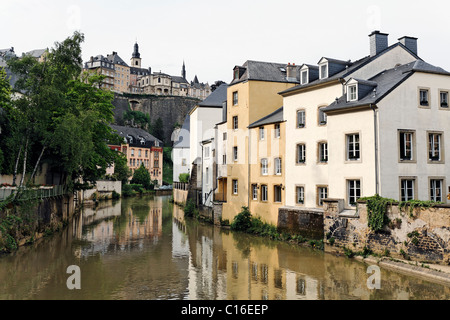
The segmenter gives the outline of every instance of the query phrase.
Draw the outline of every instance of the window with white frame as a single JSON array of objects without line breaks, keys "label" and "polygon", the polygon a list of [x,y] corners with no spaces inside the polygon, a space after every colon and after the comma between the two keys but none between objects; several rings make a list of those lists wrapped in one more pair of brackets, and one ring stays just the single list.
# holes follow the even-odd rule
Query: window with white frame
[{"label": "window with white frame", "polygon": [[234,195],[237,195],[238,193],[238,180],[232,180],[232,190]]},{"label": "window with white frame", "polygon": [[238,161],[238,148],[239,147],[235,146],[233,148],[233,159],[234,161]]},{"label": "window with white frame", "polygon": [[261,185],[261,201],[266,202],[268,201],[268,186],[266,185]]},{"label": "window with white frame", "polygon": [[280,158],[276,158],[274,159],[275,175],[281,175],[282,171],[282,159]]},{"label": "window with white frame", "polygon": [[304,128],[306,124],[306,115],[305,110],[298,110],[297,113],[297,128]]},{"label": "window with white frame", "polygon": [[261,174],[264,175],[268,175],[268,159],[263,158],[265,159],[261,159]]},{"label": "window with white frame", "polygon": [[406,131],[401,131],[399,132],[400,152],[400,160],[405,161],[409,161],[413,160],[413,150],[414,132]]},{"label": "window with white frame", "polygon": [[317,190],[317,197],[318,195],[317,202],[318,206],[323,206],[323,200],[327,198],[328,196],[328,188],[326,187],[318,187]]},{"label": "window with white frame", "polygon": [[303,70],[301,73],[301,84],[303,85],[308,83],[308,70]]},{"label": "window with white frame", "polygon": [[299,204],[303,205],[304,204],[305,196],[304,187],[302,186],[297,186],[296,189],[296,203]]},{"label": "window with white frame", "polygon": [[280,124],[275,124],[274,127],[274,137],[276,138],[280,138]]},{"label": "window with white frame", "polygon": [[353,85],[349,85],[348,88],[347,97],[348,101],[356,101],[357,99],[357,85],[355,84]]},{"label": "window with white frame", "polygon": [[208,186],[209,182],[209,167],[206,167],[205,172],[205,180],[207,181],[205,181]]},{"label": "window with white frame", "polygon": [[264,127],[260,127],[259,130],[259,134],[260,140],[264,140],[265,138],[265,132]]},{"label": "window with white frame", "polygon": [[356,206],[357,199],[358,200],[361,196],[361,187],[360,180],[349,180],[347,181],[348,205],[351,206]]},{"label": "window with white frame", "polygon": [[439,179],[430,179],[430,200],[433,201],[438,202],[442,202],[443,200],[442,194],[443,190],[443,180]]},{"label": "window with white frame", "polygon": [[306,162],[306,148],[305,144],[297,144],[296,149],[297,147],[296,154],[296,159],[297,164],[302,164]]},{"label": "window with white frame", "polygon": [[413,179],[402,179],[401,182],[401,195],[400,200],[403,201],[407,201],[415,199],[415,190],[414,192],[415,186],[415,180]]},{"label": "window with white frame", "polygon": [[323,79],[328,77],[328,64],[324,64],[320,66],[320,79]]},{"label": "window with white frame", "polygon": [[441,161],[441,142],[442,134],[440,133],[429,133],[428,136],[429,161]]},{"label": "window with white frame", "polygon": [[252,184],[252,200],[258,200],[258,188],[256,184]]},{"label": "window with white frame", "polygon": [[448,105],[448,91],[440,91],[440,104],[441,108],[446,108],[450,107]]},{"label": "window with white frame", "polygon": [[323,142],[319,143],[319,162],[323,162],[324,163],[328,162],[328,143],[326,142]]},{"label": "window with white frame", "polygon": [[360,160],[360,138],[359,134],[348,134],[347,136],[346,134],[347,146],[347,160]]}]

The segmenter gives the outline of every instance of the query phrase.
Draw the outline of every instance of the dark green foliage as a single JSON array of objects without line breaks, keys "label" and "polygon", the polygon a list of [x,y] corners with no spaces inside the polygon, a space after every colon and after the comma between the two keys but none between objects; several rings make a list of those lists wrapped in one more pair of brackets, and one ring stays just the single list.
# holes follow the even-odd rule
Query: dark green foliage
[{"label": "dark green foliage", "polygon": [[198,215],[198,209],[197,209],[195,204],[192,200],[188,200],[183,210],[184,210],[185,216],[188,217],[197,217]]},{"label": "dark green foliage", "polygon": [[186,183],[190,182],[189,181],[190,176],[189,173],[181,173],[179,176],[179,182]]},{"label": "dark green foliage", "polygon": [[252,217],[248,207],[242,207],[242,211],[234,217],[234,219],[232,223],[231,224],[231,228],[232,230],[241,231],[248,231],[252,226]]},{"label": "dark green foliage", "polygon": [[124,122],[125,120],[125,124],[129,124],[135,127],[135,126],[149,132],[151,131],[151,125],[150,116],[147,114],[137,111],[127,110],[129,111],[124,112],[123,117]]},{"label": "dark green foliage", "polygon": [[143,186],[146,190],[151,190],[154,188],[151,179],[149,171],[145,168],[143,164],[141,164],[141,166],[137,169],[135,171],[132,178],[131,183],[132,184],[139,184]]},{"label": "dark green foliage", "polygon": [[389,219],[388,219],[386,214],[388,206],[396,202],[395,200],[391,199],[383,198],[377,194],[373,197],[361,198],[360,200],[366,201],[367,210],[368,214],[368,226],[371,230],[375,232],[380,231],[389,223]]}]

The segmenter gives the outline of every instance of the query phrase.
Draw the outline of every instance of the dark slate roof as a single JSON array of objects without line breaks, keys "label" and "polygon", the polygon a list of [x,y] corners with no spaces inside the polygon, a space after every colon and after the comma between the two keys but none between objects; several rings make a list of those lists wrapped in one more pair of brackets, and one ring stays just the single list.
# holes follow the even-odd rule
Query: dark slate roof
[{"label": "dark slate roof", "polygon": [[248,128],[253,128],[265,125],[277,123],[282,122],[284,121],[283,114],[283,107],[280,107],[280,108],[268,115],[256,121],[248,126]]},{"label": "dark slate roof", "polygon": [[222,108],[223,106],[223,102],[228,99],[227,98],[227,90],[228,86],[226,83],[222,84],[215,90],[204,100],[201,103],[197,104],[201,107],[218,107]]},{"label": "dark slate roof", "polygon": [[[287,64],[257,61],[247,60],[241,68],[246,69],[239,79],[233,79],[230,85],[241,82],[249,80],[255,80],[277,82],[293,82],[287,80],[286,75],[286,71]],[[297,72],[298,73],[300,68],[299,66],[296,66]]]},{"label": "dark slate roof", "polygon": [[131,74],[142,75],[150,75],[151,73],[151,69],[142,68],[134,67],[130,67],[130,72]]},{"label": "dark slate roof", "polygon": [[180,84],[184,83],[189,84],[187,80],[180,76],[171,76],[173,82],[180,83]]},{"label": "dark slate roof", "polygon": [[48,49],[36,49],[31,51],[30,51],[23,54],[24,55],[30,55],[31,57],[38,58],[42,56]]},{"label": "dark slate roof", "polygon": [[185,119],[182,127],[180,132],[178,136],[178,140],[174,142],[173,148],[189,148],[190,146],[190,115],[188,114]]},{"label": "dark slate roof", "polygon": [[416,61],[406,64],[385,71],[364,82],[376,86],[376,91],[369,92],[366,96],[361,98],[357,101],[347,102],[347,97],[344,95],[324,109],[325,112],[329,111],[342,110],[365,105],[376,104],[380,101],[405,81],[413,74],[416,72],[421,72],[446,75],[450,77],[450,73],[441,68],[433,66],[421,60],[416,60]]},{"label": "dark slate roof", "polygon": [[[324,79],[319,79],[304,85],[298,85],[288,89],[279,93],[282,95],[294,91],[298,90],[300,88],[307,88],[318,84],[330,82],[340,79],[344,78],[350,75],[354,72],[371,62],[381,56],[393,49],[399,46],[403,48],[416,58],[418,60],[423,60],[413,52],[403,45],[398,42],[388,47],[388,48],[374,56],[367,56],[354,62],[346,62],[350,65],[346,69],[342,71],[328,77]],[[337,59],[332,59],[328,61],[336,60]],[[336,61],[342,61],[341,59]]]},{"label": "dark slate roof", "polygon": [[118,52],[114,52],[111,54],[107,55],[107,59],[111,62],[115,64],[119,64],[121,65],[128,66],[120,57],[117,53]]},{"label": "dark slate roof", "polygon": [[[142,129],[116,125],[109,125],[112,129],[117,131],[117,132],[121,137],[126,138],[129,136],[133,137],[133,143],[130,143],[131,146],[142,146],[139,141],[139,138],[143,138],[146,140],[145,145],[145,147],[149,147],[154,146],[156,140],[157,141],[159,142],[159,146],[162,147],[163,145],[162,141],[158,139],[149,133]],[[128,138],[127,140],[129,142],[130,142]]]}]

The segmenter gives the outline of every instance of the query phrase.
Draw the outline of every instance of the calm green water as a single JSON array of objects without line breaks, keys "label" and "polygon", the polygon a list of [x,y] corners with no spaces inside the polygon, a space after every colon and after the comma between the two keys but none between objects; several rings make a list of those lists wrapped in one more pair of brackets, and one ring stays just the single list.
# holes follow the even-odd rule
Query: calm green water
[{"label": "calm green water", "polygon": [[[95,210],[87,209],[64,231],[31,246],[22,248],[14,254],[0,257],[0,299],[99,299],[103,300],[118,299],[168,299],[247,300],[274,299],[289,300],[299,299],[314,300],[380,299],[393,300],[426,299],[449,300],[450,288],[445,286],[381,269],[381,288],[372,290],[367,287],[368,276],[366,264],[308,249],[230,231],[184,219],[182,210],[168,202],[170,197],[147,196],[104,203]],[[71,274],[67,274],[67,268],[72,265],[80,267],[80,289],[69,290],[66,283]]]}]

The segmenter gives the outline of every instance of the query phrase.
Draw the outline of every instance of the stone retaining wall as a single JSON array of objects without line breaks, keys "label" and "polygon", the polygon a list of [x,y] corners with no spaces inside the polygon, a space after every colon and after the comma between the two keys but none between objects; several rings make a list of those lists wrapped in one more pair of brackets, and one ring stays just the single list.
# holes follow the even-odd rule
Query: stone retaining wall
[{"label": "stone retaining wall", "polygon": [[388,207],[387,216],[390,221],[381,231],[375,232],[368,227],[368,211],[365,203],[358,203],[357,210],[345,212],[340,208],[340,200],[326,199],[324,209],[324,216],[325,250],[329,252],[340,252],[344,247],[355,252],[361,251],[367,248],[378,254],[388,254],[392,257],[446,264],[450,264],[450,205],[439,205],[429,208],[416,208],[412,211],[408,208],[400,209],[398,203]]},{"label": "stone retaining wall", "polygon": [[301,235],[309,239],[316,240],[323,239],[323,232],[324,228],[323,219],[323,210],[292,207],[283,207],[279,209],[278,218],[278,224],[277,226],[279,231],[294,234]]}]

